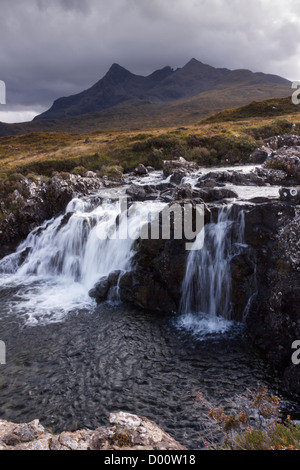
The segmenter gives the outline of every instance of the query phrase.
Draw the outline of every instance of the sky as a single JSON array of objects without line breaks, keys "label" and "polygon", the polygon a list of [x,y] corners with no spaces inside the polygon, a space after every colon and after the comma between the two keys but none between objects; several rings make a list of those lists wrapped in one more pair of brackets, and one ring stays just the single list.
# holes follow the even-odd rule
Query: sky
[{"label": "sky", "polygon": [[216,67],[224,67],[232,69],[245,68],[255,71],[277,74],[293,81],[300,80],[300,0],[0,0],[0,79],[6,83],[6,104],[0,104],[0,122],[17,122],[30,120],[37,114],[49,108],[55,99],[77,93],[88,88],[102,78],[113,63],[118,63],[133,73],[147,75],[158,69],[168,65],[175,68],[184,66],[192,57]]}]

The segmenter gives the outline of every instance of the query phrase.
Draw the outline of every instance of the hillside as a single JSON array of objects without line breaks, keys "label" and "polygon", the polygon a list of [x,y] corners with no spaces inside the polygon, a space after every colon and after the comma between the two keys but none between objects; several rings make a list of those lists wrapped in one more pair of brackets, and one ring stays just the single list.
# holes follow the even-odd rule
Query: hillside
[{"label": "hillside", "polygon": [[229,121],[237,121],[250,118],[256,118],[263,117],[265,118],[290,114],[299,114],[300,109],[292,103],[291,97],[284,98],[274,98],[262,101],[254,101],[244,106],[233,109],[229,109],[213,115],[203,120],[202,123],[215,123]]}]

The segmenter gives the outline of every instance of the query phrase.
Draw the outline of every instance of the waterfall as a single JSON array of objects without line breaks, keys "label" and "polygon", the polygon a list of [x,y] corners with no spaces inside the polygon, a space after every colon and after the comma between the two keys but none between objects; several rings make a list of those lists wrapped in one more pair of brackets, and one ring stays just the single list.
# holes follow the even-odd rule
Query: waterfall
[{"label": "waterfall", "polygon": [[69,311],[80,308],[90,308],[94,301],[89,297],[88,292],[101,277],[109,275],[113,271],[118,270],[125,271],[130,268],[135,234],[137,239],[141,225],[148,222],[149,206],[151,204],[151,211],[155,212],[161,209],[162,203],[135,203],[128,211],[121,211],[121,201],[113,202],[109,200],[95,202],[83,199],[74,199],[69,204],[64,214],[47,222],[32,232],[18,248],[16,252],[0,261],[0,275],[2,284],[13,285],[20,285],[20,291],[18,299],[13,306],[13,310],[30,317],[33,322],[41,322],[43,318],[59,320]]},{"label": "waterfall", "polygon": [[225,331],[230,325],[232,309],[231,296],[231,260],[234,255],[238,254],[247,246],[243,244],[244,232],[244,213],[240,210],[237,220],[233,219],[232,206],[225,206],[219,209],[217,220],[206,225],[195,242],[197,244],[198,238],[204,238],[203,247],[199,250],[191,251],[188,258],[186,272],[182,288],[182,297],[180,305],[180,314],[179,325],[197,333],[206,332]]}]

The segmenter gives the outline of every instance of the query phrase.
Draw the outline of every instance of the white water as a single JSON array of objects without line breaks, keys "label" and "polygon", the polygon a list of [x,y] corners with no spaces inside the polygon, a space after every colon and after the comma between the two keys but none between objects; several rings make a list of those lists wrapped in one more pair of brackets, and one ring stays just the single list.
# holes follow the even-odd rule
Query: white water
[{"label": "white water", "polygon": [[228,206],[219,210],[217,223],[211,223],[205,226],[204,233],[199,233],[196,243],[199,237],[205,241],[202,249],[191,251],[188,258],[186,273],[182,289],[182,298],[180,308],[181,315],[177,323],[179,327],[190,331],[197,336],[216,333],[223,333],[232,327],[231,314],[232,307],[231,302],[231,280],[230,263],[233,255],[238,254],[243,247],[244,225],[244,216],[242,211],[238,220],[234,222],[231,218],[232,209]]},{"label": "white water", "polygon": [[[139,235],[140,228],[148,221],[149,205],[154,213],[162,209],[162,203],[135,204],[129,211],[129,218],[126,212],[121,211],[120,202],[107,201],[99,204],[93,208],[88,200],[80,199],[74,199],[68,206],[64,215],[47,222],[30,234],[25,242],[20,245],[16,253],[7,257],[0,262],[1,284],[8,286],[20,286],[18,293],[12,300],[11,309],[16,313],[24,317],[27,324],[43,323],[59,321],[64,318],[67,313],[75,309],[90,308],[95,304],[88,294],[89,291],[101,277],[108,275],[115,270],[128,270],[133,253],[132,249],[134,241]],[[20,267],[20,261],[25,251],[30,251],[27,257]],[[115,223],[119,216],[119,224]]]}]

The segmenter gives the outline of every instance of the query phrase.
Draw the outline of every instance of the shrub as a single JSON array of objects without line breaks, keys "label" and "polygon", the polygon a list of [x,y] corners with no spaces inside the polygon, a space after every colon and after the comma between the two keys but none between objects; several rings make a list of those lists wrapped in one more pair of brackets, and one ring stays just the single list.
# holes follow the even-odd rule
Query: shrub
[{"label": "shrub", "polygon": [[279,406],[280,402],[279,397],[270,395],[266,387],[262,387],[258,392],[254,393],[249,391],[246,397],[240,397],[239,404],[237,411],[233,414],[226,413],[223,409],[212,409],[208,415],[222,427],[225,434],[224,442],[221,449],[238,450],[300,450],[300,427],[288,416],[285,422],[281,422]]}]

